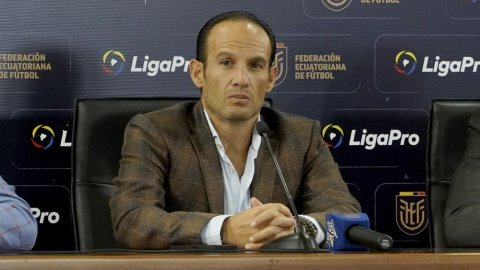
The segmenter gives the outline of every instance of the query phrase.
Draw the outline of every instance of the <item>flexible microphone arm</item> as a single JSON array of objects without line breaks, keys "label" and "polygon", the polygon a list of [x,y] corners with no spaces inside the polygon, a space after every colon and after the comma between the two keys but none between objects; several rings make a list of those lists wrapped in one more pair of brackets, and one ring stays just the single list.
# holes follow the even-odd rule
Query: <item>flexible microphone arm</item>
[{"label": "flexible microphone arm", "polygon": [[[302,228],[304,233],[305,232],[306,232],[304,227],[300,225],[300,220],[297,211],[285,180],[281,171],[281,169],[272,149],[270,144],[269,141],[267,133],[267,128],[265,123],[261,121],[260,121],[256,123],[257,132],[259,133],[264,137],[265,141],[273,159],[275,165],[283,186],[284,188],[296,221],[297,224],[295,228],[295,232],[302,232]],[[260,131],[259,129],[260,126]]]},{"label": "flexible microphone arm", "polygon": [[278,162],[276,158],[269,142],[267,131],[268,129],[266,125],[263,121],[258,121],[256,125],[257,132],[263,136],[272,157],[286,194],[288,199],[296,221],[296,225],[294,230],[294,234],[288,235],[277,239],[263,246],[259,249],[286,250],[284,249],[293,250],[298,250],[319,249],[318,244],[314,239],[307,234],[305,228],[301,226],[299,216],[290,193],[288,189],[287,185],[282,173]]}]

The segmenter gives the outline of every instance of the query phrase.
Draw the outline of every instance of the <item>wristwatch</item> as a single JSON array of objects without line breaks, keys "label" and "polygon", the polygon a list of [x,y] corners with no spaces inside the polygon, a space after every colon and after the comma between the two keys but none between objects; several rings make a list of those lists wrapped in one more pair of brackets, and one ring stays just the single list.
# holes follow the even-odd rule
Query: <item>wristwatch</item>
[{"label": "wristwatch", "polygon": [[304,227],[307,233],[308,234],[313,237],[315,238],[317,234],[317,229],[313,223],[309,220],[303,217],[299,217],[300,223],[300,225]]}]

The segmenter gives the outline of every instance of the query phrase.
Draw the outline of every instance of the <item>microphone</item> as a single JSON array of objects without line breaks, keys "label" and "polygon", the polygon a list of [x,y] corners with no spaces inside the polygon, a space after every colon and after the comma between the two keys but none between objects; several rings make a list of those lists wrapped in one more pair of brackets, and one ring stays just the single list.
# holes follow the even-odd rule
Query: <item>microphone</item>
[{"label": "microphone", "polygon": [[353,214],[327,214],[326,219],[326,229],[327,233],[326,238],[326,245],[329,250],[334,251],[359,250],[367,250],[367,248],[376,249],[386,251],[392,247],[393,241],[390,236],[370,230],[370,225],[368,216],[363,213],[355,213]]},{"label": "microphone", "polygon": [[[256,128],[257,132],[263,136],[274,162],[287,196],[296,221],[296,226],[294,229],[294,233],[274,240],[260,247],[260,249],[275,250],[319,250],[318,244],[306,231],[304,227],[300,225],[299,216],[288,188],[282,173],[278,162],[270,145],[267,132],[268,128],[264,121],[258,121],[256,124]],[[319,230],[321,228],[316,228]]]}]

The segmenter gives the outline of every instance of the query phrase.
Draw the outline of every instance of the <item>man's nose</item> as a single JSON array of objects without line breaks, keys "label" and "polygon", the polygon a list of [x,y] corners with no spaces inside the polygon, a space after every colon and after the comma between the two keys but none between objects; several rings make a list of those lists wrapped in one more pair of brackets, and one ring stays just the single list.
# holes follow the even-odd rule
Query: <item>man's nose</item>
[{"label": "man's nose", "polygon": [[249,85],[248,74],[247,67],[243,66],[237,66],[237,67],[235,70],[232,80],[232,82],[234,86],[242,88],[250,86]]}]

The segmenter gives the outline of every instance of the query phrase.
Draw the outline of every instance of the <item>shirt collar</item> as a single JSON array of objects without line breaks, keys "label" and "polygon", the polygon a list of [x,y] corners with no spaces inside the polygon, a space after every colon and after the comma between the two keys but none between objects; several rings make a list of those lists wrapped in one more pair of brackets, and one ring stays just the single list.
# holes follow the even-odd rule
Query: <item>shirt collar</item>
[{"label": "shirt collar", "polygon": [[[252,137],[252,145],[251,143],[252,148],[257,152],[261,143],[261,137],[258,133],[256,129],[256,127],[255,125],[253,130]],[[204,109],[203,107],[206,118],[208,124],[212,134],[213,138],[217,138],[219,139],[218,133],[216,131],[205,108]],[[257,118],[257,122],[261,121],[260,113]]]}]

